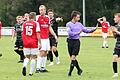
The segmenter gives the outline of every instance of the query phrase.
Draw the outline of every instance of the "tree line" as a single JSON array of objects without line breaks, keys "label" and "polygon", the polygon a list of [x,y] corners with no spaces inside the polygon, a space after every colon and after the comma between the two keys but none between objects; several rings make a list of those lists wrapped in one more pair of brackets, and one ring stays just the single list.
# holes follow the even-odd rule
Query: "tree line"
[{"label": "tree line", "polygon": [[[0,0],[0,19],[2,22],[4,27],[5,26],[14,26],[15,21],[15,17],[18,15],[24,15],[24,13],[28,13],[32,11],[35,11],[38,15],[39,13],[39,9],[38,11],[39,5],[43,4],[47,6],[47,9],[51,8],[52,10],[53,8],[56,14],[57,15],[63,17],[64,21],[64,22],[59,25],[61,26],[65,26],[65,23],[70,20],[70,15],[73,10],[77,10],[81,12],[81,14],[83,13],[82,10],[83,6],[82,1],[84,0]],[[104,16],[106,16],[108,21],[112,24],[113,24],[113,17],[114,13],[119,12],[120,12],[120,8],[119,3],[120,5],[120,0],[85,0],[86,4],[86,26],[95,26],[97,22],[97,18]],[[82,14],[81,16],[81,23],[82,21]]]}]

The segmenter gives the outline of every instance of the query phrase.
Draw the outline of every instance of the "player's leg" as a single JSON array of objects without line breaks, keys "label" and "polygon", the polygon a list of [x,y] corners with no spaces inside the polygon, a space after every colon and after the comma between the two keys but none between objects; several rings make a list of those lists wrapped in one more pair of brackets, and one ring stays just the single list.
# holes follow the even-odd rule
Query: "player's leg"
[{"label": "player's leg", "polygon": [[68,45],[67,43],[67,45],[70,58],[71,61],[69,71],[68,74],[68,76],[71,76],[72,72],[74,68],[74,64],[73,60],[71,60],[72,54],[73,47],[72,49],[72,47],[73,43],[68,39],[67,40]]},{"label": "player's leg", "polygon": [[37,56],[37,60],[36,69],[36,73],[39,73],[40,72],[40,68],[42,64],[43,56],[39,50],[39,52]]},{"label": "player's leg", "polygon": [[117,64],[119,55],[118,55],[120,51],[119,49],[114,49],[113,58],[113,69],[114,73],[113,77],[118,77],[118,75]]},{"label": "player's leg", "polygon": [[53,54],[51,49],[50,51],[48,51],[49,58],[50,62],[49,66],[54,65],[53,60]]},{"label": "player's leg", "polygon": [[[47,50],[46,52],[47,48],[46,48],[48,45],[47,46],[48,42],[46,42],[50,40],[49,39],[45,40],[47,39],[41,39],[41,46],[42,46],[40,50],[40,54],[38,55],[37,62],[37,66],[36,73],[40,72],[41,70],[40,71],[40,66],[43,67],[42,70],[42,72],[44,68],[46,70],[44,66],[46,66],[47,54]],[[50,44],[49,46],[49,51],[50,49]]]},{"label": "player's leg", "polygon": [[18,62],[23,62],[25,57],[24,55],[23,48],[23,42],[21,40],[19,43],[19,49],[20,57],[20,61]]},{"label": "player's leg", "polygon": [[[22,55],[21,54],[19,50],[19,43],[17,39],[14,46],[14,50],[18,55]],[[19,63],[21,60],[21,59],[17,62]]]},{"label": "player's leg", "polygon": [[78,55],[80,47],[80,41],[78,40],[74,41],[71,41],[72,45],[70,46],[72,46],[71,50],[72,48],[71,54],[72,52],[71,59],[71,63],[70,70],[68,76],[71,76],[72,68],[73,70],[74,66],[76,67],[78,71],[77,72],[78,75],[80,76],[82,72],[82,70],[80,68],[77,60],[76,57]]},{"label": "player's leg", "polygon": [[103,43],[102,48],[106,48],[104,47],[108,48],[107,39],[107,33],[103,33],[102,31]]},{"label": "player's leg", "polygon": [[24,48],[24,52],[25,58],[23,64],[23,68],[22,72],[23,76],[26,76],[26,71],[27,65],[30,59],[30,49],[28,48]]},{"label": "player's leg", "polygon": [[104,39],[105,47],[108,48],[107,39],[107,33],[104,33]]},{"label": "player's leg", "polygon": [[44,42],[45,46],[44,49],[40,49],[43,50],[42,52],[44,56],[43,58],[42,67],[42,71],[44,72],[48,72],[47,68],[46,70],[46,65],[47,55],[47,51],[51,50],[50,49],[50,43],[49,39],[45,39],[44,41],[46,42]]},{"label": "player's leg", "polygon": [[60,60],[57,48],[57,43],[56,46],[52,46],[52,50],[53,52],[56,57],[56,63],[59,64],[60,64]]},{"label": "player's leg", "polygon": [[50,44],[50,51],[49,49],[48,54],[50,62],[49,66],[53,65],[54,64],[53,61],[53,54],[52,49],[52,45],[53,41],[52,43],[52,38],[49,38]]},{"label": "player's leg", "polygon": [[38,48],[34,48],[34,50],[32,47],[31,52],[30,60],[31,58],[30,67],[30,71],[29,75],[32,76],[34,71],[35,64],[38,52],[39,52]]}]

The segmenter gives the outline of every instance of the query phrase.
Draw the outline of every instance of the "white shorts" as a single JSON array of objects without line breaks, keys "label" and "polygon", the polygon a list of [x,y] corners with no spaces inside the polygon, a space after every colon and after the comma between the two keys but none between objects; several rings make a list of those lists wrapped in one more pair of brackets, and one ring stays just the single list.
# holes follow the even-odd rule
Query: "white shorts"
[{"label": "white shorts", "polygon": [[47,39],[41,39],[41,49],[39,50],[43,50],[48,51],[50,50],[50,43],[49,38]]},{"label": "white shorts", "polygon": [[37,48],[24,48],[23,51],[24,51],[24,55],[37,55],[39,53],[39,49]]},{"label": "white shorts", "polygon": [[107,33],[102,32],[102,36],[103,38],[107,38]]}]

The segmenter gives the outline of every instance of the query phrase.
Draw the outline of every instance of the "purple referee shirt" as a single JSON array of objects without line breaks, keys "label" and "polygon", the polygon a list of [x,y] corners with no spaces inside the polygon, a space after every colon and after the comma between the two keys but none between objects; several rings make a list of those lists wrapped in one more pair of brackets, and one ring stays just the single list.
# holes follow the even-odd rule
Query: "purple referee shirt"
[{"label": "purple referee shirt", "polygon": [[80,37],[80,31],[84,32],[85,33],[91,33],[95,31],[96,29],[97,28],[92,29],[88,29],[81,24],[80,22],[76,22],[74,23],[71,21],[66,24],[68,34],[68,38],[71,39],[79,39]]}]

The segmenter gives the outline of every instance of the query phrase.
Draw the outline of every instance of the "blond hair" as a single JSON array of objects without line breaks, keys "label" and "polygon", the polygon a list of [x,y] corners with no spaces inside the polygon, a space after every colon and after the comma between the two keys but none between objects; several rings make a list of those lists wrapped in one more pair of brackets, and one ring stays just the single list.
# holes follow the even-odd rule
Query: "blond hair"
[{"label": "blond hair", "polygon": [[20,16],[18,16],[17,15],[16,20],[20,18],[22,19],[24,17]]},{"label": "blond hair", "polygon": [[46,6],[45,5],[41,5],[40,4],[39,9],[44,7],[46,10]]}]

